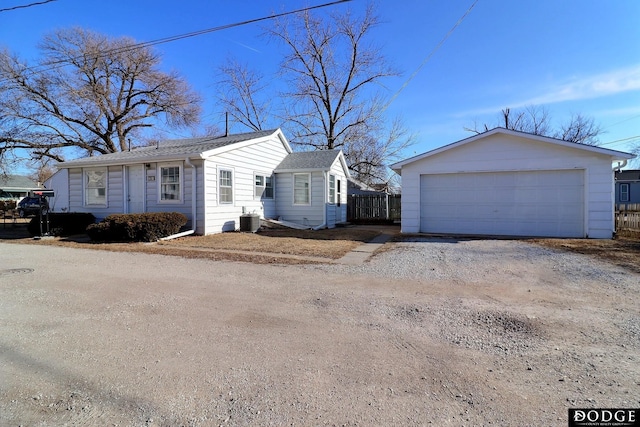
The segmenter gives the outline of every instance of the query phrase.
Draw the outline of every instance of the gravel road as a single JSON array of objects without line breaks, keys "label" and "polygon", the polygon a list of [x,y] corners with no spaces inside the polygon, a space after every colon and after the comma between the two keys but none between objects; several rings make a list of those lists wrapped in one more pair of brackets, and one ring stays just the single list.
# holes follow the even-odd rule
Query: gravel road
[{"label": "gravel road", "polygon": [[0,426],[238,426],[325,425],[332,426],[431,425],[566,426],[568,407],[640,407],[640,310],[637,303],[640,275],[582,255],[553,251],[524,241],[416,239],[385,245],[384,250],[362,265],[335,265],[282,266],[210,261],[141,254],[0,243]]}]

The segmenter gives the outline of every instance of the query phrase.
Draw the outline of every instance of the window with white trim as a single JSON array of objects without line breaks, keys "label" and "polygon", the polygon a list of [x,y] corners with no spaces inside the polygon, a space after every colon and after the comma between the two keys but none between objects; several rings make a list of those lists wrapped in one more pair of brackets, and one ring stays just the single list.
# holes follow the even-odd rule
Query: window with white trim
[{"label": "window with white trim", "polygon": [[107,206],[107,201],[106,197],[107,191],[107,168],[101,168],[99,169],[88,169],[84,170],[84,186],[85,196],[84,201],[85,205],[100,206]]},{"label": "window with white trim", "polygon": [[629,202],[630,200],[630,187],[629,183],[621,183],[619,189],[619,194],[620,202]]},{"label": "window with white trim", "polygon": [[231,170],[221,169],[219,172],[219,203],[224,204],[228,204],[233,203],[233,174]]},{"label": "window with white trim", "polygon": [[166,165],[164,166],[160,166],[160,180],[159,184],[160,192],[160,202],[178,202],[182,200],[182,169],[180,165]]},{"label": "window with white trim", "polygon": [[256,198],[269,199],[273,199],[273,182],[271,176],[261,175],[256,174],[254,182],[254,194]]},{"label": "window with white trim", "polygon": [[330,175],[329,178],[329,198],[328,202],[332,204],[336,204],[336,179],[335,175]]},{"label": "window with white trim", "polygon": [[294,205],[311,205],[311,175],[307,173],[302,174],[293,174],[294,186]]}]

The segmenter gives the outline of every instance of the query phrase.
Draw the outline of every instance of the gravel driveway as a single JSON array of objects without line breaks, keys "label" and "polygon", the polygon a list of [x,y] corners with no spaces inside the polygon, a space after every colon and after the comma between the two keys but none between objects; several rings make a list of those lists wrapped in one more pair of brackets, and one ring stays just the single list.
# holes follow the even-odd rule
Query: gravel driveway
[{"label": "gravel driveway", "polygon": [[0,243],[0,425],[50,426],[69,425],[105,426],[324,425],[459,425],[539,426],[566,425],[569,407],[640,407],[640,312],[637,302],[640,275],[581,255],[554,251],[521,241],[417,239],[410,242],[386,244],[385,250],[362,265],[275,266],[176,258],[154,255]]}]

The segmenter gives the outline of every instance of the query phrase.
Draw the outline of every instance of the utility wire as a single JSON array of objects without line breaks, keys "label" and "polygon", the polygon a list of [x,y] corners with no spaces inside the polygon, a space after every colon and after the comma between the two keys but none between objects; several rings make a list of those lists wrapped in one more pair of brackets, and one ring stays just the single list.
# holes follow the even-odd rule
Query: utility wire
[{"label": "utility wire", "polygon": [[640,138],[640,134],[636,136],[631,137],[615,140],[604,143],[598,144],[601,145],[609,145],[621,142],[629,141]]},{"label": "utility wire", "polygon": [[631,117],[620,121],[607,126],[603,129],[607,129],[620,124],[640,117],[640,115],[636,115]]},{"label": "utility wire", "polygon": [[383,108],[385,111],[390,105],[409,84],[413,79],[421,70],[432,57],[441,47],[463,21],[467,17],[478,2],[480,0],[475,0],[462,16],[448,32],[443,38],[436,46],[427,56],[413,73],[409,77],[395,94],[391,98],[387,104]]},{"label": "utility wire", "polygon": [[32,4],[22,5],[16,6],[8,8],[0,9],[0,12],[3,12],[26,8],[34,6],[41,5],[52,2],[56,1],[58,0],[43,0],[45,1],[30,3]]},{"label": "utility wire", "polygon": [[[175,41],[198,36],[231,28],[242,26],[268,20],[275,19],[294,14],[344,3],[352,1],[353,0],[339,0],[326,3],[320,5],[312,6],[259,18],[252,19],[235,23],[219,26],[178,35],[171,36],[150,41],[137,43],[104,51],[99,53],[95,58],[105,57],[111,54],[116,54]],[[29,67],[24,70],[32,73],[37,74],[63,67],[69,65],[70,60],[66,60],[54,61],[46,64]],[[83,58],[82,55],[71,59],[71,61]],[[1,83],[8,79],[2,79]],[[47,0],[51,2],[57,0]]]}]

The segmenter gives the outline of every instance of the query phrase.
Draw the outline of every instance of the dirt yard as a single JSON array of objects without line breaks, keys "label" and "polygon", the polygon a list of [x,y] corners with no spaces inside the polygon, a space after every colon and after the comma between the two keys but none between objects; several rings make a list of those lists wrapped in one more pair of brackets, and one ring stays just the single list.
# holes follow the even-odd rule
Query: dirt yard
[{"label": "dirt yard", "polygon": [[445,425],[548,426],[566,425],[568,407],[640,407],[640,312],[637,302],[640,273],[600,257],[572,252],[548,242],[430,238],[415,236],[391,243],[362,265],[329,263],[260,265],[250,262],[217,261],[131,252],[125,253],[30,242],[26,244],[0,243],[0,425],[17,426],[118,426]]},{"label": "dirt yard", "polygon": [[290,264],[322,263],[340,258],[363,243],[371,240],[383,232],[393,234],[399,233],[399,227],[388,227],[366,226],[318,230],[264,229],[257,233],[232,232],[205,236],[189,236],[177,239],[150,244],[146,243],[92,243],[86,235],[51,238],[36,240],[29,236],[25,223],[0,227],[0,239],[14,243],[56,246],[123,252],[138,252],[215,260],[240,261],[261,264],[283,263]]}]

